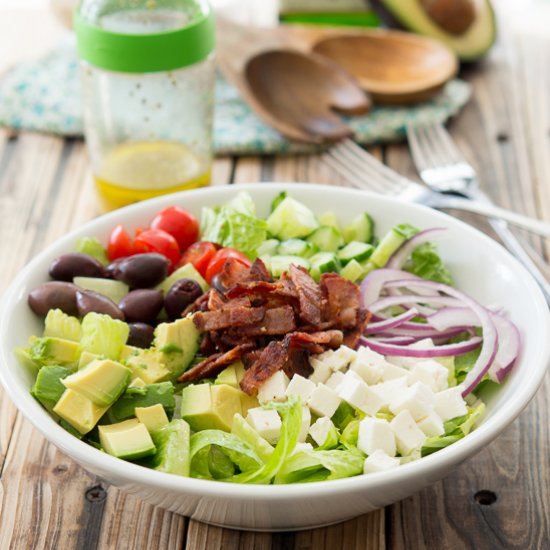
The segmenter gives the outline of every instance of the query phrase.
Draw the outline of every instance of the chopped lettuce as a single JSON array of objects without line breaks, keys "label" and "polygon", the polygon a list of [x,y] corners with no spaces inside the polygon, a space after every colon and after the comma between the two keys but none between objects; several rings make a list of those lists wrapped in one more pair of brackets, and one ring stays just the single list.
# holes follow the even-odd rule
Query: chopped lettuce
[{"label": "chopped lettuce", "polygon": [[358,436],[360,419],[355,419],[348,423],[342,433],[340,437],[340,444],[345,448],[349,450],[356,450],[357,448]]},{"label": "chopped lettuce", "polygon": [[259,435],[241,415],[238,413],[234,415],[232,425],[231,432],[240,438],[253,448],[253,449],[265,464],[273,452],[274,448],[269,442]]},{"label": "chopped lettuce", "polygon": [[449,271],[442,261],[434,244],[430,242],[426,242],[414,249],[409,260],[404,267],[405,270],[414,274],[422,278],[442,283],[453,286],[453,281]]},{"label": "chopped lettuce", "polygon": [[330,450],[336,448],[339,444],[340,433],[336,427],[333,424],[330,428],[324,443],[315,449],[319,451],[324,450]]},{"label": "chopped lettuce", "polygon": [[56,337],[78,342],[81,337],[81,326],[78,318],[68,315],[58,308],[49,310],[45,319],[44,337]]},{"label": "chopped lettuce", "polygon": [[106,251],[105,249],[97,238],[89,237],[82,237],[77,240],[75,247],[76,251],[91,256],[99,261],[102,265],[107,265],[109,262]]},{"label": "chopped lettuce", "polygon": [[120,356],[122,349],[128,339],[129,331],[128,324],[122,321],[113,319],[108,315],[91,312],[86,315],[82,321],[82,338],[80,343],[82,350],[101,355],[113,360],[117,360]]}]

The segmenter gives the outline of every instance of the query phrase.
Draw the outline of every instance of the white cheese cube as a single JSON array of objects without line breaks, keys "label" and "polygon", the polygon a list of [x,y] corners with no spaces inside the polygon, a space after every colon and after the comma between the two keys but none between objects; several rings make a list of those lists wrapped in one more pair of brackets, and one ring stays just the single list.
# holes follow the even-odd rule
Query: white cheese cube
[{"label": "white cheese cube", "polygon": [[310,358],[310,365],[314,368],[313,373],[309,376],[309,380],[316,384],[319,383],[325,383],[331,375],[332,371],[329,366],[323,362],[313,358]]},{"label": "white cheese cube", "polygon": [[415,449],[420,448],[426,438],[425,435],[415,422],[413,418],[408,410],[403,410],[396,415],[394,419],[390,422],[390,426],[393,431],[395,436],[397,449],[401,455],[405,456]]},{"label": "white cheese cube", "polygon": [[321,417],[314,423],[313,423],[309,429],[309,434],[319,447],[320,446],[324,445],[328,436],[332,429],[334,429],[334,425],[330,418],[326,417]]},{"label": "white cheese cube", "polygon": [[417,422],[418,427],[420,428],[427,437],[433,437],[443,435],[445,431],[444,428],[443,422],[439,416],[435,412],[429,413],[429,415]]},{"label": "white cheese cube", "polygon": [[315,383],[302,376],[298,374],[294,374],[287,387],[285,392],[286,396],[293,395],[299,395],[301,398],[303,404],[306,404],[308,400],[316,386]]},{"label": "white cheese cube", "polygon": [[409,381],[411,384],[418,381],[422,382],[431,388],[435,392],[442,391],[448,387],[448,369],[433,359],[425,359],[417,362],[411,370],[409,376]]},{"label": "white cheese cube", "polygon": [[354,407],[370,415],[376,415],[382,404],[382,400],[354,371],[348,371],[345,375],[344,379],[337,388],[338,396],[345,401]]},{"label": "white cheese cube", "polygon": [[311,420],[311,414],[310,409],[306,406],[302,406],[302,418],[300,431],[298,439],[299,442],[305,442],[310,428]]},{"label": "white cheese cube", "polygon": [[388,470],[396,467],[400,465],[399,459],[389,456],[381,450],[377,450],[366,458],[364,462],[364,469],[363,467],[364,474],[373,473]]},{"label": "white cheese cube", "polygon": [[[419,361],[419,358],[411,357],[405,357],[387,356],[386,359],[389,362],[395,365],[403,367],[408,369],[413,368],[415,364]],[[433,349],[435,346],[431,338],[425,338],[407,346],[414,349],[424,350]]]},{"label": "white cheese cube", "polygon": [[260,404],[263,404],[272,401],[280,401],[284,400],[286,396],[285,393],[287,387],[289,383],[289,377],[281,370],[279,370],[266,380],[259,388],[257,397]]},{"label": "white cheese cube", "polygon": [[381,379],[385,368],[381,365],[374,365],[368,364],[359,360],[355,360],[350,366],[350,370],[358,374],[368,385],[372,385],[378,383]]},{"label": "white cheese cube", "polygon": [[343,372],[339,371],[337,371],[333,373],[325,383],[327,386],[336,391],[339,385],[344,379],[345,376]]},{"label": "white cheese cube", "polygon": [[371,386],[370,387],[380,398],[382,401],[381,407],[388,407],[391,402],[404,392],[407,387],[407,380],[404,378],[399,378]]},{"label": "white cheese cube", "polygon": [[318,384],[317,386],[309,398],[308,405],[311,411],[318,416],[326,416],[331,417],[338,407],[341,401],[336,392],[331,388],[323,384]]},{"label": "white cheese cube", "polygon": [[434,404],[434,395],[431,391],[428,386],[420,382],[416,382],[413,386],[409,387],[393,400],[390,403],[389,408],[392,413],[396,415],[402,411],[407,410],[411,415],[415,421],[417,421],[427,416],[432,412]]},{"label": "white cheese cube", "polygon": [[267,410],[260,407],[248,409],[246,420],[254,430],[271,444],[276,444],[279,439],[282,425],[280,415],[274,410]]},{"label": "white cheese cube", "polygon": [[316,358],[330,367],[334,371],[344,370],[355,358],[356,352],[352,349],[346,346],[341,346],[336,350],[329,350],[320,355]]},{"label": "white cheese cube", "polygon": [[355,361],[361,361],[370,365],[384,365],[386,362],[384,356],[380,354],[365,346],[361,346],[357,351]]},{"label": "white cheese cube", "polygon": [[401,367],[390,363],[386,363],[383,367],[382,377],[382,381],[385,382],[395,379],[404,377],[408,377],[409,373],[407,369]]},{"label": "white cheese cube", "polygon": [[436,393],[435,396],[435,411],[441,418],[443,422],[461,416],[466,415],[468,411],[467,410],[466,403],[461,395],[461,388],[458,386]]},{"label": "white cheese cube", "polygon": [[360,421],[358,435],[358,440],[357,447],[369,456],[377,450],[381,450],[389,456],[395,456],[396,452],[396,447],[395,436],[389,424],[386,420],[375,418],[371,418],[367,417]]}]

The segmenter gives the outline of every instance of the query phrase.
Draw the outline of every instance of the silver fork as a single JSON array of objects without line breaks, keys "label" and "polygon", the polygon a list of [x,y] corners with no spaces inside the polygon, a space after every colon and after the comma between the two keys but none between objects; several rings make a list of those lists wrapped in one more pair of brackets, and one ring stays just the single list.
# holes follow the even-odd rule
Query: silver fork
[{"label": "silver fork", "polygon": [[[347,181],[356,187],[387,195],[397,196],[403,200],[420,203],[435,208],[447,208],[467,211],[493,218],[501,218],[545,236],[550,236],[549,224],[528,218],[507,210],[496,207],[490,203],[471,200],[466,198],[447,195],[431,190],[404,177],[389,168],[350,139],[347,139],[331,147],[322,157],[323,161],[343,177]],[[518,255],[518,248],[510,249],[536,279],[550,305],[550,286],[531,259],[518,243],[520,250]]]},{"label": "silver fork", "polygon": [[[492,204],[491,200],[479,187],[475,170],[467,161],[461,152],[456,146],[447,130],[440,123],[428,126],[420,127],[407,127],[407,136],[414,163],[423,182],[434,191],[441,193],[453,193],[474,201],[484,204]],[[537,267],[524,247],[509,229],[505,221],[501,219],[490,218],[489,222],[503,243],[528,270],[539,284],[545,295],[546,299],[550,304],[550,284]]]}]

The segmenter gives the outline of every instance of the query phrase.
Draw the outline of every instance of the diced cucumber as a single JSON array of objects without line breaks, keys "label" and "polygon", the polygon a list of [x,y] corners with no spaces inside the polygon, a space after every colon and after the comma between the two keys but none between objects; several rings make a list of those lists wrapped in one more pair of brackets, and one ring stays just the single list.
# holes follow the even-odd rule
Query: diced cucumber
[{"label": "diced cucumber", "polygon": [[338,272],[340,268],[340,264],[335,253],[331,252],[320,252],[311,257],[310,260],[311,265],[310,272],[311,276],[316,280],[319,280],[320,274],[328,272]]},{"label": "diced cucumber", "polygon": [[288,194],[286,191],[281,191],[272,201],[270,207],[270,212],[273,212],[282,201],[286,198],[287,198]]},{"label": "diced cucumber", "polygon": [[362,213],[355,218],[351,223],[344,228],[343,233],[346,242],[357,241],[368,243],[372,241],[374,234],[374,221],[368,213]]},{"label": "diced cucumber", "polygon": [[191,263],[187,263],[175,271],[161,283],[156,288],[163,291],[164,295],[168,292],[174,283],[184,278],[196,281],[205,293],[209,288],[209,285]]},{"label": "diced cucumber", "polygon": [[89,277],[74,277],[73,283],[81,288],[92,290],[109,298],[117,305],[129,292],[129,285],[117,280]]},{"label": "diced cucumber", "polygon": [[336,252],[340,246],[344,245],[344,240],[340,231],[333,226],[323,225],[318,228],[306,238],[307,241],[318,246],[321,252]]},{"label": "diced cucumber", "polygon": [[335,228],[341,232],[341,228],[339,220],[333,211],[328,211],[318,216],[318,220],[321,225],[331,226]]},{"label": "diced cucumber", "polygon": [[269,263],[271,272],[274,277],[280,277],[284,271],[288,271],[290,265],[294,264],[298,266],[301,266],[309,270],[310,268],[310,262],[306,259],[299,256],[291,255],[276,255],[270,257]]},{"label": "diced cucumber", "polygon": [[308,258],[318,251],[317,247],[315,244],[305,241],[301,239],[287,239],[289,240],[282,241],[279,245],[276,252],[277,255],[293,255]]},{"label": "diced cucumber", "polygon": [[312,211],[306,206],[293,198],[285,197],[276,207],[267,220],[267,228],[271,235],[282,240],[293,238],[301,238],[306,236],[313,232],[319,225]]},{"label": "diced cucumber", "polygon": [[232,199],[226,204],[226,208],[227,207],[250,216],[256,216],[256,207],[254,202],[252,198],[249,193],[241,191]]},{"label": "diced cucumber", "polygon": [[277,254],[277,250],[280,243],[279,239],[266,239],[256,250],[258,257],[268,256],[271,256]]},{"label": "diced cucumber", "polygon": [[340,275],[345,278],[353,282],[357,282],[363,278],[365,274],[365,270],[357,260],[351,259],[340,271]]},{"label": "diced cucumber", "polygon": [[373,246],[367,243],[356,241],[351,241],[337,252],[338,259],[345,265],[352,260],[356,260],[358,263],[368,259],[373,253],[375,249]]},{"label": "diced cucumber", "polygon": [[81,327],[80,322],[77,318],[68,315],[59,309],[50,309],[45,319],[44,337],[56,337],[78,342],[81,337]]},{"label": "diced cucumber", "polygon": [[407,224],[401,224],[393,228],[383,237],[369,259],[376,267],[381,268],[385,266],[389,259],[402,244],[416,233],[419,231],[417,229]]}]

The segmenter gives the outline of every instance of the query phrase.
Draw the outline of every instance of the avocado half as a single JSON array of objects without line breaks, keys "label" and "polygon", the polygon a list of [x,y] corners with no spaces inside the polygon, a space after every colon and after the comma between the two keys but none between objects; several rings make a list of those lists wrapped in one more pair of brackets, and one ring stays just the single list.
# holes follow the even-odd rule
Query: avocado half
[{"label": "avocado half", "polygon": [[484,55],[493,44],[496,38],[496,22],[494,12],[489,0],[475,0],[476,15],[472,23],[463,33],[459,34],[448,32],[434,21],[428,14],[421,0],[378,0],[390,13],[393,17],[407,29],[426,36],[432,37],[439,40],[455,52],[462,61],[473,61]]}]

